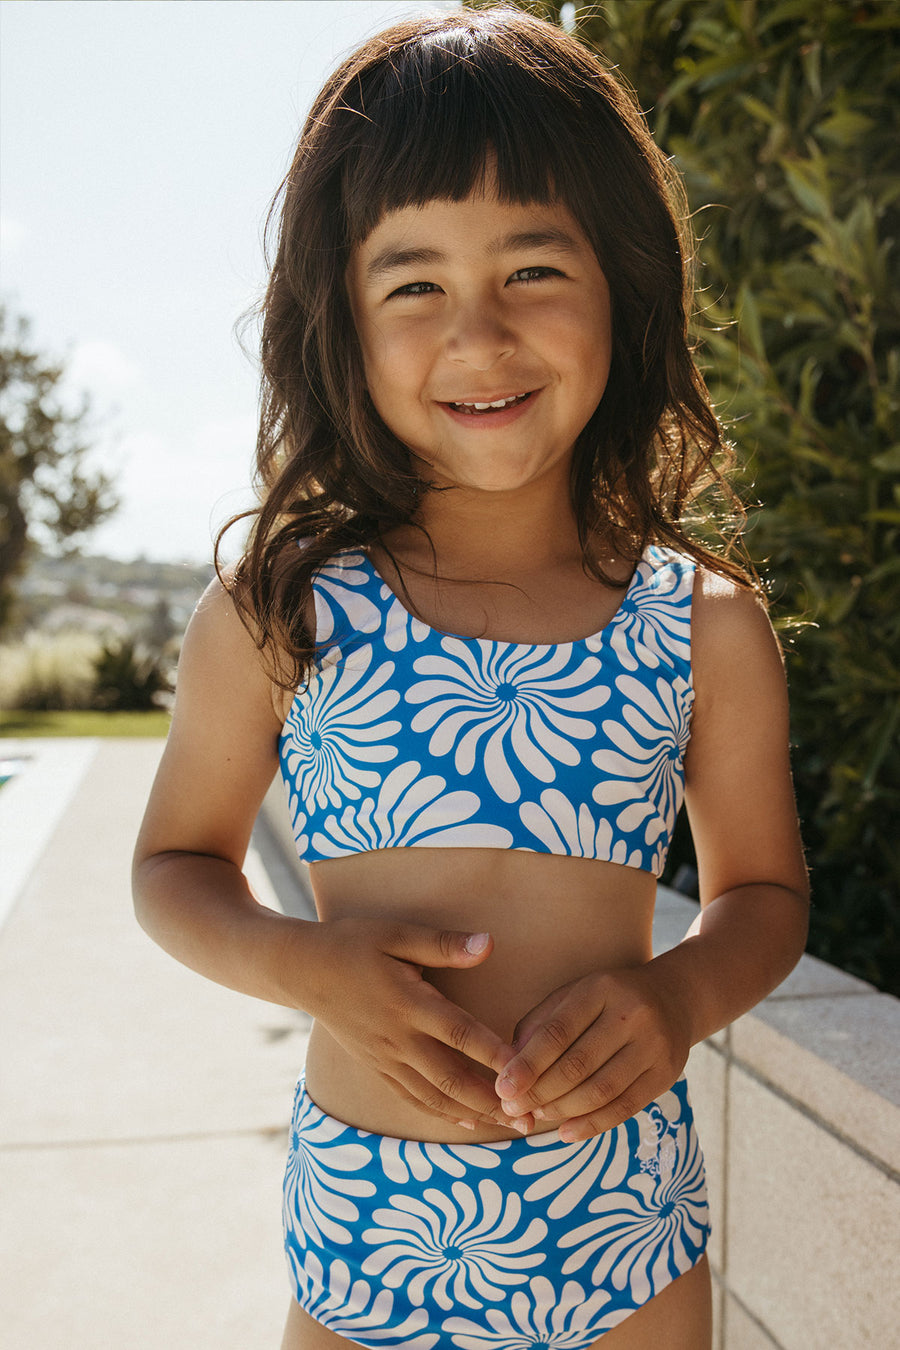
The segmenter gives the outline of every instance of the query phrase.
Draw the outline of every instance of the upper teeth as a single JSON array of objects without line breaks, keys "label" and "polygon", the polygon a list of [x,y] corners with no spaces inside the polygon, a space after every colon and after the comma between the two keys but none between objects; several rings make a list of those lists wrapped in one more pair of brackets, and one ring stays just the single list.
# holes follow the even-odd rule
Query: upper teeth
[{"label": "upper teeth", "polygon": [[473,407],[477,410],[485,410],[489,408],[493,408],[497,409],[502,408],[515,401],[521,396],[515,395],[507,398],[498,400],[491,402],[479,402],[469,403],[463,402],[458,406],[469,407]]}]

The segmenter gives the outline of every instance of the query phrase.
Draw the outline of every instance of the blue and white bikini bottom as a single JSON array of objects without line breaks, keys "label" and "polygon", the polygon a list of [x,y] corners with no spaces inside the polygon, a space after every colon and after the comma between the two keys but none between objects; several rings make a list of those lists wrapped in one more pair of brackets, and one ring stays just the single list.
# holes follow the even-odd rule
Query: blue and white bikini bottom
[{"label": "blue and white bikini bottom", "polygon": [[671,1089],[619,1127],[582,1143],[564,1143],[555,1131],[487,1144],[444,1144],[397,1139],[360,1131],[324,1114],[306,1093],[303,1078],[297,1086],[284,1191],[285,1244],[295,1295],[302,1309],[328,1329],[364,1346],[473,1350],[584,1350],[702,1258],[709,1232],[704,1166],[683,1076]]}]

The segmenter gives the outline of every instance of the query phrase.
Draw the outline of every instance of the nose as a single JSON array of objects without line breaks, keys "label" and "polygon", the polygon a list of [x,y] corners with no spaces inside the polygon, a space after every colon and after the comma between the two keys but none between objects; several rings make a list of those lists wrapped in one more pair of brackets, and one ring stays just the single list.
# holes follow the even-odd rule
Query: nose
[{"label": "nose", "polygon": [[517,345],[514,336],[505,320],[500,306],[488,299],[482,298],[460,307],[454,315],[447,338],[446,353],[449,360],[483,372],[488,371],[498,362],[513,354]]}]

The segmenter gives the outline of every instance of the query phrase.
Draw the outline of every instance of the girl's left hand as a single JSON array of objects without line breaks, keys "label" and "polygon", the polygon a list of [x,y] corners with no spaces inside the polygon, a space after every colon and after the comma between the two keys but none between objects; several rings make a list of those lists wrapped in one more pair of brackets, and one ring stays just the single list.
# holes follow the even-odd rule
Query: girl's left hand
[{"label": "girl's left hand", "polygon": [[691,1045],[686,1013],[678,998],[653,976],[652,963],[647,967],[587,975],[554,991],[520,1021],[512,1041],[516,1054],[497,1079],[496,1087],[504,1112],[515,1119],[531,1113],[537,1121],[560,1125],[560,1136],[567,1142],[582,1141],[622,1123],[672,1086],[684,1068]]}]

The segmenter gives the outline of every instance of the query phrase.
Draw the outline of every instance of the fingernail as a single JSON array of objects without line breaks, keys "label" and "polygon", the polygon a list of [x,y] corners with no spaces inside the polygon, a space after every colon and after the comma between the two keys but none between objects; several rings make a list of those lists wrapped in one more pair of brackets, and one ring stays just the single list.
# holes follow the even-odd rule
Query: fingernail
[{"label": "fingernail", "polygon": [[488,945],[490,938],[489,933],[478,933],[469,936],[466,940],[465,945],[465,949],[468,954],[475,955],[479,955],[485,951]]},{"label": "fingernail", "polygon": [[514,1129],[523,1134],[528,1134],[528,1125],[523,1119],[513,1119],[507,1123]]},{"label": "fingernail", "polygon": [[456,1122],[461,1127],[473,1131],[475,1130],[475,1122],[471,1120],[460,1120]]},{"label": "fingernail", "polygon": [[523,1114],[522,1110],[512,1101],[504,1100],[501,1103],[501,1110],[508,1116],[515,1116]]},{"label": "fingernail", "polygon": [[562,1126],[559,1130],[559,1137],[562,1142],[567,1143],[571,1143],[578,1142],[574,1128],[567,1126]]},{"label": "fingernail", "polygon": [[542,1108],[534,1108],[532,1111],[533,1116],[537,1119],[542,1120],[546,1120],[546,1114]]},{"label": "fingernail", "polygon": [[516,1090],[515,1086],[511,1078],[504,1075],[499,1077],[496,1083],[496,1090],[498,1095],[502,1098],[511,1098],[515,1096]]}]

